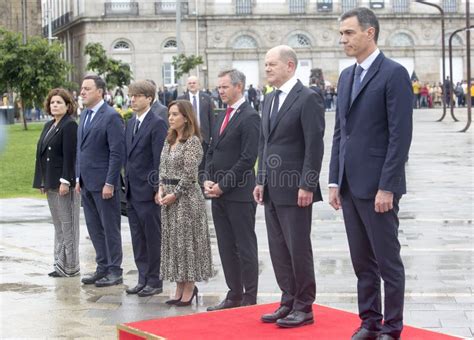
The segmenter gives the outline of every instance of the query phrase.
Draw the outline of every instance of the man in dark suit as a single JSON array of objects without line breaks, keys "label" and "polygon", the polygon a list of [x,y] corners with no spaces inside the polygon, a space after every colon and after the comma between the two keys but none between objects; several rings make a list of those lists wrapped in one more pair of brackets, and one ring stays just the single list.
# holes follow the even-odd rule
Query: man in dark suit
[{"label": "man in dark suit", "polygon": [[[409,76],[404,67],[385,57],[377,47],[379,24],[375,14],[367,8],[357,8],[343,14],[340,19],[341,42],[347,55],[356,58],[357,63],[343,70],[338,81],[338,94],[329,177],[329,202],[336,210],[342,208],[353,266],[357,277],[359,315],[362,320],[361,326],[354,334],[352,339],[399,339],[402,329],[405,277],[403,264],[400,255],[400,244],[397,237],[399,224],[398,218],[399,200],[406,190],[404,165],[407,159],[412,135],[412,109],[413,95]],[[380,277],[384,280],[385,302],[385,311],[382,315]]]},{"label": "man in dark suit", "polygon": [[[151,105],[151,111],[158,115],[160,117],[164,120],[167,128],[169,127],[168,118],[168,108],[159,102],[158,97],[155,92],[155,96],[154,100]],[[149,82],[156,88],[156,84],[153,80],[149,79],[146,80]]]},{"label": "man in dark suit", "polygon": [[81,89],[81,94],[84,105],[88,108],[82,113],[77,137],[76,190],[81,193],[86,223],[96,254],[97,267],[95,272],[91,275],[83,277],[82,282],[86,284],[94,284],[98,287],[122,284],[122,250],[120,228],[120,199],[119,195],[120,183],[120,171],[123,164],[125,151],[123,121],[120,115],[103,100],[103,96],[106,90],[105,82],[98,76],[92,75],[84,78]]},{"label": "man in dark suit", "polygon": [[125,291],[129,294],[137,294],[142,297],[162,293],[162,281],[160,277],[161,231],[160,207],[156,205],[154,198],[158,188],[158,173],[161,153],[167,133],[167,129],[164,120],[151,110],[150,104],[154,101],[157,88],[147,81],[137,81],[129,86],[129,96],[131,100],[131,106],[136,116],[127,122],[125,134],[126,146],[125,178],[127,201],[127,215],[129,219],[130,228],[135,261],[138,271],[138,282],[136,286]]},{"label": "man in dark suit", "polygon": [[[187,80],[187,90],[185,94],[177,98],[190,101],[196,114],[197,121],[200,128],[202,139],[202,144],[204,155],[206,155],[210,142],[212,128],[213,128],[215,119],[214,114],[214,106],[212,98],[203,91],[200,90],[200,84],[198,78],[195,76],[190,76]],[[200,182],[204,181],[203,173],[205,169],[205,156],[203,159],[199,167],[200,175]]]},{"label": "man in dark suit", "polygon": [[271,259],[278,284],[282,291],[281,306],[273,313],[262,315],[262,322],[275,322],[282,327],[295,327],[313,323],[312,305],[314,301],[316,289],[311,240],[312,203],[322,200],[319,183],[319,176],[323,154],[324,116],[324,107],[321,97],[313,91],[303,86],[295,76],[295,71],[298,63],[296,53],[289,46],[278,46],[268,51],[265,58],[265,69],[268,83],[277,89],[266,96],[263,107],[259,147],[259,167],[256,186],[254,190],[254,197],[258,204],[264,204]]},{"label": "man in dark suit", "polygon": [[229,289],[225,300],[216,306],[210,307],[206,310],[210,311],[256,304],[258,281],[258,260],[257,241],[255,231],[255,222],[256,204],[253,199],[252,193],[255,181],[254,165],[256,161],[259,132],[260,117],[245,99],[243,95],[245,87],[245,75],[239,71],[234,69],[220,72],[218,81],[220,97],[227,106],[227,112],[219,117],[213,130],[211,141],[206,161],[206,175],[208,180],[203,183],[206,195],[212,198],[212,212],[223,270],[227,285]]}]

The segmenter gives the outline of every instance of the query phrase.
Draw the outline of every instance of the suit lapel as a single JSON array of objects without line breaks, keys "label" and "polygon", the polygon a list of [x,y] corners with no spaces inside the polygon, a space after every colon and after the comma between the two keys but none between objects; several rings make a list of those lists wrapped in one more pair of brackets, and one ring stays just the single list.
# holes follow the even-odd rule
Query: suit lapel
[{"label": "suit lapel", "polygon": [[262,113],[262,130],[266,138],[269,135],[270,131],[270,112],[272,103],[275,95],[275,91],[273,91],[273,92],[266,96],[265,100],[264,98],[264,103]]},{"label": "suit lapel", "polygon": [[[42,153],[46,150],[47,144],[51,137],[54,133],[54,131],[52,131],[46,137],[46,135],[51,128],[51,127],[54,123],[54,120],[47,122],[45,127],[42,133],[41,139],[42,141],[40,145],[41,147],[41,153]],[[57,128],[56,126],[55,131]]]},{"label": "suit lapel", "polygon": [[105,110],[105,105],[109,105],[106,103],[104,103],[94,115],[93,119],[89,122],[90,126],[87,129],[86,133],[84,135],[84,122],[80,125],[82,125],[82,141],[86,141],[85,140],[90,133],[98,124],[103,117],[103,113]]},{"label": "suit lapel", "polygon": [[[384,58],[384,56],[382,52],[380,52],[380,53],[369,68],[359,88],[358,92],[356,92],[355,97],[350,105],[352,107],[353,104],[357,99],[359,95],[377,73],[379,70],[381,63]],[[348,113],[351,112],[349,108]],[[352,72],[352,78],[353,76],[354,72],[353,74]],[[350,83],[352,86],[352,81]]]},{"label": "suit lapel", "polygon": [[[235,123],[238,119],[240,114],[243,109],[245,109],[246,103],[245,101],[244,103],[240,105],[240,106],[232,116],[229,121],[226,127],[222,133],[222,134],[219,135],[217,140],[216,145],[224,138],[227,133],[236,123]],[[218,125],[219,128],[217,133],[219,133],[222,123],[222,121],[220,125]]]},{"label": "suit lapel", "polygon": [[127,155],[130,155],[132,148],[132,143],[133,131],[136,119],[137,119],[135,114],[135,116],[127,122],[126,137]]},{"label": "suit lapel", "polygon": [[301,90],[303,86],[299,80],[298,80],[295,86],[291,89],[277,114],[276,120],[274,125],[270,132],[270,134],[274,131],[276,127],[279,123],[282,118],[288,111],[291,107],[298,97]]},{"label": "suit lapel", "polygon": [[[152,118],[151,114],[155,114],[152,112],[150,110],[140,125],[139,129],[133,139],[129,153],[134,149],[140,139],[146,132],[149,128],[151,124],[150,125],[150,121]],[[133,127],[132,129],[132,133],[131,134],[133,138]],[[135,124],[135,120],[133,123]]]}]

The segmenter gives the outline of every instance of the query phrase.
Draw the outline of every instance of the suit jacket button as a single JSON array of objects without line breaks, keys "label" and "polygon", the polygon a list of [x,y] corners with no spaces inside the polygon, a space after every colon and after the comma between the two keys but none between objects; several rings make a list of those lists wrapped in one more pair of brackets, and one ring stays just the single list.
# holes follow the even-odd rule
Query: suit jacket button
[{"label": "suit jacket button", "polygon": [[346,136],[346,139],[350,139],[350,136]]},{"label": "suit jacket button", "polygon": [[49,163],[50,159],[49,158],[46,159]]},{"label": "suit jacket button", "polygon": [[51,147],[48,147],[48,150],[51,150]]}]

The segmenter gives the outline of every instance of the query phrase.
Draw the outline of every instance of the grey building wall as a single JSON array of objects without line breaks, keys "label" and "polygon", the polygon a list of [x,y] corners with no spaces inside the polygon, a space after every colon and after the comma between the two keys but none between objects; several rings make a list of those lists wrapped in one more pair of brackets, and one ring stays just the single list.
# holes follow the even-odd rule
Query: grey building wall
[{"label": "grey building wall", "polygon": [[[342,1],[334,1],[332,12],[317,12],[317,0],[287,0],[271,2],[259,0],[249,1],[251,14],[238,14],[238,5],[247,2],[243,0],[232,0],[228,2],[208,0],[204,1],[184,1],[181,29],[181,46],[184,54],[201,54],[206,62],[196,70],[205,86],[212,87],[216,85],[218,71],[224,68],[232,67],[236,61],[247,61],[257,64],[259,83],[264,85],[264,55],[268,49],[279,44],[287,44],[297,34],[304,36],[309,45],[296,48],[299,58],[309,62],[312,67],[322,68],[326,79],[335,84],[342,66],[352,62],[347,59],[339,45],[338,18],[342,10]],[[70,11],[69,20],[55,29],[54,34],[67,45],[69,52],[66,57],[76,66],[72,80],[79,81],[84,74],[87,61],[84,55],[84,46],[90,42],[100,42],[111,56],[130,63],[135,79],[152,78],[159,84],[163,84],[163,67],[176,53],[176,49],[165,47],[166,43],[175,38],[176,30],[173,4],[143,0],[133,2],[115,3],[106,1],[78,0],[62,0],[71,2],[66,8]],[[411,64],[421,81],[440,81],[441,35],[439,14],[433,8],[407,1],[407,12],[395,13],[397,0],[385,0],[383,9],[374,10],[379,17],[381,28],[379,47],[387,56],[397,58]],[[446,35],[465,25],[464,1],[454,0],[455,10],[446,15]],[[454,54],[458,73],[460,67],[465,75],[465,35],[458,34]],[[296,4],[303,4],[304,13],[290,13]],[[122,40],[130,49],[114,49],[114,45]],[[358,1],[358,5],[370,6],[370,1]],[[446,0],[440,0],[439,4],[443,4]]]}]

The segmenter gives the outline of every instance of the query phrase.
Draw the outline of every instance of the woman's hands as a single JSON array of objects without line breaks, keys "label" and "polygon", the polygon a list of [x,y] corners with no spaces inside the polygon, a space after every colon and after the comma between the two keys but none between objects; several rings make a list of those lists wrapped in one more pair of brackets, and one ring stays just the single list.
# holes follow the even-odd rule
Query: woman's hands
[{"label": "woman's hands", "polygon": [[160,185],[159,191],[155,194],[155,203],[162,206],[167,206],[173,204],[176,200],[177,199],[176,195],[172,193],[170,194],[164,194],[163,189]]}]

